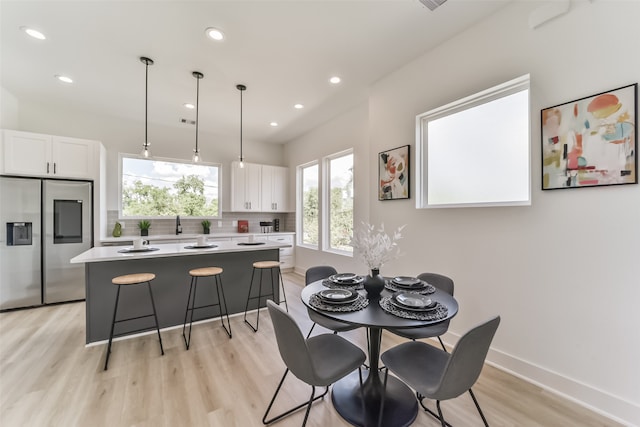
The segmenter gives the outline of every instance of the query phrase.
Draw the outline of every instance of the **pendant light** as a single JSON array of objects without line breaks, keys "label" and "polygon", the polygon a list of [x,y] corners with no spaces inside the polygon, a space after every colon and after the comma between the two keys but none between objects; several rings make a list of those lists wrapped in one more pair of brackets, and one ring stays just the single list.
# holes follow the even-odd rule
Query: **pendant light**
[{"label": "pendant light", "polygon": [[192,159],[194,163],[200,162],[201,158],[198,146],[198,128],[199,122],[198,118],[199,102],[199,80],[204,77],[202,73],[195,71],[191,73],[197,79],[197,85],[196,108],[196,119],[195,123],[196,129],[195,142],[195,146],[194,153]]},{"label": "pendant light", "polygon": [[154,61],[149,58],[145,57],[140,57],[140,61],[146,65],[145,70],[145,140],[143,145],[143,149],[141,154],[147,159],[150,155],[150,150],[149,148],[150,144],[148,141],[147,125],[148,119],[147,121],[148,111],[148,69],[149,65],[153,65]]},{"label": "pendant light", "polygon": [[241,84],[239,84],[235,87],[240,91],[240,158],[239,168],[243,168],[244,166],[243,148],[242,141],[242,124],[243,112],[242,97],[242,93],[246,90],[246,86]]}]

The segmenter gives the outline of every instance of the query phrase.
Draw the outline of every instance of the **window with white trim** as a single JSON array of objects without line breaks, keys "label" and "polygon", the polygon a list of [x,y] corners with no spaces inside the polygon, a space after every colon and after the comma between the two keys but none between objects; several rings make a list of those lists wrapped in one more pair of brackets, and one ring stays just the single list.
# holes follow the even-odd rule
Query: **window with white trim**
[{"label": "window with white trim", "polygon": [[120,154],[120,181],[119,186],[120,218],[151,218],[174,217],[178,215],[185,217],[196,217],[217,218],[221,217],[220,200],[220,184],[221,168],[220,164],[204,163],[194,164],[190,162],[171,159],[147,158],[124,154]]},{"label": "window with white trim", "polygon": [[315,161],[297,167],[298,183],[297,202],[298,206],[297,212],[298,234],[298,245],[305,247],[352,256],[353,252],[351,241],[353,233],[354,182],[353,175],[353,150],[348,150],[324,157]]}]

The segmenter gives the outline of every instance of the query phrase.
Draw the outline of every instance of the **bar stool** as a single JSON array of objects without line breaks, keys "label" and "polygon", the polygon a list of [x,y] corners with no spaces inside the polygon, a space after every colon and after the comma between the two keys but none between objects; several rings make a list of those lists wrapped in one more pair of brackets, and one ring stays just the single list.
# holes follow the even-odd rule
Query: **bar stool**
[{"label": "bar stool", "polygon": [[[260,298],[270,297],[275,298],[275,291],[277,286],[276,282],[278,279],[274,279],[274,274],[278,276],[282,287],[282,296],[284,299],[280,301],[280,303],[284,302],[288,313],[288,308],[283,280],[282,278],[279,261],[257,261],[253,263],[253,268],[251,281],[244,314],[244,320],[256,333],[259,326]],[[256,324],[255,328],[247,319],[247,313],[250,301],[255,299],[259,300],[258,301]],[[271,294],[262,294],[263,272],[265,270],[269,270],[271,277]],[[257,296],[251,297],[251,292],[253,288],[254,278],[257,269],[260,271],[259,291]]]},{"label": "bar stool", "polygon": [[[187,350],[189,349],[193,319],[194,310],[210,307],[219,307],[220,315],[220,321],[228,336],[232,339],[231,329],[226,302],[223,289],[221,276],[223,269],[219,267],[207,267],[189,270],[189,274],[191,278],[189,293],[182,334]],[[217,302],[211,304],[199,306],[195,306],[197,282],[199,277],[213,277],[217,295]],[[191,311],[188,338],[185,333],[189,311]],[[228,328],[224,325],[223,314],[226,315]],[[193,291],[193,299],[190,298]],[[191,307],[188,306],[191,300]],[[224,304],[224,313],[223,311]]]},{"label": "bar stool", "polygon": [[[105,363],[104,370],[107,370],[110,356],[115,324],[149,317],[153,317],[155,321],[154,327],[157,330],[161,352],[161,355],[164,355],[162,340],[159,328],[159,323],[157,317],[155,305],[150,283],[156,276],[152,273],[138,273],[119,276],[112,279],[112,283],[118,286],[109,339]],[[138,285],[146,283],[149,292],[153,313],[119,320],[116,319],[121,287],[124,285]],[[152,329],[148,327],[116,335],[120,336]]]}]

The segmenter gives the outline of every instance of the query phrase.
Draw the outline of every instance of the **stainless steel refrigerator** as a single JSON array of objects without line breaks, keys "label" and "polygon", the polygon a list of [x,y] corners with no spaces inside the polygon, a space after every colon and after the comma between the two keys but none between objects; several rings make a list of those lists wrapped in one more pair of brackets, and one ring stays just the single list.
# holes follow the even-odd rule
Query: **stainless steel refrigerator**
[{"label": "stainless steel refrigerator", "polygon": [[84,268],[83,264],[70,264],[69,259],[93,247],[92,182],[86,181],[54,180],[34,178],[4,177],[0,178],[0,310],[19,308],[66,301],[85,299]]}]

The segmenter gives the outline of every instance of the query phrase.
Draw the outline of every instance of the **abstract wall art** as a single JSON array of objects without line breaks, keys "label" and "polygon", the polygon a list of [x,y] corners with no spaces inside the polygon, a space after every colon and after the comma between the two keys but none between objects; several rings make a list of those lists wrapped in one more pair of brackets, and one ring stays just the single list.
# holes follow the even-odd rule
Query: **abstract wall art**
[{"label": "abstract wall art", "polygon": [[384,200],[407,199],[410,197],[409,176],[409,145],[406,145],[386,151],[380,152],[378,157],[379,175],[379,186],[378,188],[379,200]]},{"label": "abstract wall art", "polygon": [[638,184],[637,97],[637,83],[541,110],[542,160],[542,190],[629,184]]}]

